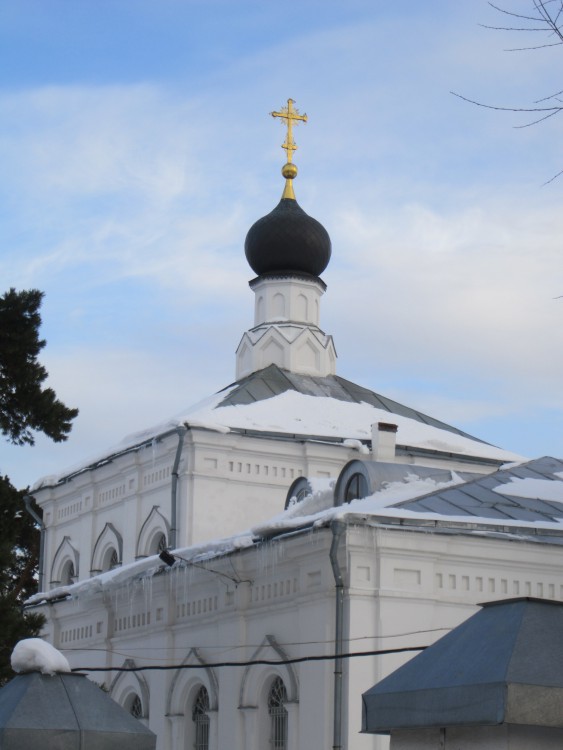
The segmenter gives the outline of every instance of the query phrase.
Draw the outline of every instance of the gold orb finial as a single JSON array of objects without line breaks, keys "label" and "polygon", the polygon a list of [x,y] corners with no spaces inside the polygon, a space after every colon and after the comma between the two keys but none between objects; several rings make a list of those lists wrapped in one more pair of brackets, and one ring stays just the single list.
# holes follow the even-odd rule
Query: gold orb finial
[{"label": "gold orb finial", "polygon": [[286,183],[282,197],[295,200],[292,181],[297,175],[297,168],[292,162],[293,154],[297,149],[293,136],[293,124],[297,125],[301,122],[307,122],[307,114],[302,115],[293,107],[294,100],[288,99],[287,106],[280,109],[280,111],[276,111],[269,113],[275,118],[280,118],[287,128],[286,138],[282,146],[287,155],[287,162],[282,169],[282,176],[286,178]]},{"label": "gold orb finial", "polygon": [[283,177],[287,179],[293,179],[297,176],[298,170],[296,165],[292,163],[288,162],[282,168],[281,172]]}]

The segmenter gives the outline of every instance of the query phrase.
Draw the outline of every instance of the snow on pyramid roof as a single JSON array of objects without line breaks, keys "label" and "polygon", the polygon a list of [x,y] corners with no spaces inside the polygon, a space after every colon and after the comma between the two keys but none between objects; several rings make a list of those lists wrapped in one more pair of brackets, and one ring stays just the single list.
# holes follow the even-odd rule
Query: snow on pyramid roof
[{"label": "snow on pyramid roof", "polygon": [[43,674],[52,675],[56,673],[66,673],[71,671],[69,664],[65,656],[49,643],[40,638],[28,638],[19,641],[13,649],[11,657],[11,665],[13,670],[18,673],[39,672]]},{"label": "snow on pyramid roof", "polygon": [[522,460],[521,456],[490,445],[458,429],[411,408],[400,404],[337,376],[315,377],[295,374],[272,365],[235,383],[164,422],[126,437],[122,442],[98,456],[57,475],[41,478],[32,489],[55,484],[67,477],[94,467],[107,460],[145,445],[154,439],[170,433],[182,425],[225,433],[236,432],[335,442],[350,440],[371,441],[371,424],[392,419],[398,427],[397,445],[406,448],[457,455],[501,463]]},{"label": "snow on pyramid roof", "polygon": [[[100,748],[126,750],[153,750],[156,746],[156,735],[84,675],[60,669],[47,658],[46,670],[23,670],[0,689],[0,747],[4,750],[24,750],[28,748],[56,748],[60,750],[75,750],[79,748]],[[59,657],[66,662],[65,658],[59,653]]]}]

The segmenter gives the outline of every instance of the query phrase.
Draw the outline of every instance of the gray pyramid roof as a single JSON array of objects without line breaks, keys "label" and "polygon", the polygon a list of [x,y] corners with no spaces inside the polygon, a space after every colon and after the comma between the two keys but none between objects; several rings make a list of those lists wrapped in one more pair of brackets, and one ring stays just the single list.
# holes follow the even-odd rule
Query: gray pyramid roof
[{"label": "gray pyramid roof", "polygon": [[[256,423],[240,424],[223,421],[222,407],[253,405],[292,391],[304,396],[329,398],[346,405],[342,411],[346,411],[348,406],[365,406],[370,413],[372,408],[389,413],[390,417],[405,418],[467,440],[470,444],[463,446],[458,445],[464,441],[449,440],[447,435],[439,435],[438,442],[415,435],[419,430],[404,429],[397,443],[397,455],[410,457],[458,457],[468,464],[475,463],[495,468],[506,462],[521,459],[517,455],[497,448],[463,431],[412,408],[405,406],[338,376],[317,377],[297,374],[271,365],[225,387],[214,395],[212,407],[202,401],[191,409],[146,430],[127,436],[118,445],[94,458],[58,474],[42,478],[33,485],[33,492],[66,481],[83,472],[92,470],[116,458],[144,447],[153,441],[176,433],[179,425],[189,425],[195,419],[194,426],[206,427],[221,424],[233,433],[298,440],[321,440],[325,442],[341,444],[344,437],[355,438],[352,434],[344,435],[336,428],[326,427],[326,435],[318,424],[303,425],[300,420],[292,420],[293,429],[286,430],[269,425],[268,420],[264,421],[264,412]],[[374,415],[366,415],[365,421],[355,423],[365,444],[370,444],[369,420]]]},{"label": "gray pyramid roof", "polygon": [[368,691],[363,694],[363,731],[370,733],[387,733],[395,729],[482,725],[520,724],[563,727],[563,602],[524,598],[491,603]]},{"label": "gray pyramid roof", "polygon": [[28,748],[40,748],[44,750],[119,750],[155,750],[157,736],[114,701],[96,685],[81,674],[59,673],[52,676],[34,672],[16,676],[0,690],[0,747],[4,750],[24,750]]},{"label": "gray pyramid roof", "polygon": [[232,389],[216,407],[249,404],[276,396],[289,390],[293,390],[304,395],[333,398],[341,401],[357,403],[366,403],[376,408],[420,422],[480,442],[485,442],[465,432],[412,408],[401,404],[345,379],[335,375],[319,377],[298,374],[280,368],[276,365],[272,364],[228,386],[222,390]]}]

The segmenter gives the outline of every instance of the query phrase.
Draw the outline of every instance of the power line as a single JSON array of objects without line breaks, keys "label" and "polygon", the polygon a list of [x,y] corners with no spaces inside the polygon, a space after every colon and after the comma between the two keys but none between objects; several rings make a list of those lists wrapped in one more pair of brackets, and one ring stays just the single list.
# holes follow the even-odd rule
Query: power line
[{"label": "power line", "polygon": [[232,662],[214,662],[191,664],[161,665],[150,665],[130,667],[74,667],[71,672],[104,672],[108,671],[119,672],[128,672],[180,670],[189,669],[234,667],[244,667],[258,665],[273,666],[322,661],[333,661],[339,658],[346,659],[369,656],[377,656],[415,651],[424,651],[428,646],[408,647],[357,652],[350,652],[338,655],[312,655],[281,660],[270,660],[262,659]]},{"label": "power line", "polygon": [[[378,640],[403,637],[452,630],[448,627],[438,627],[440,628],[422,629],[389,634],[356,636],[351,638],[345,638],[344,641],[351,643],[355,641],[366,640]],[[225,644],[207,644],[199,648],[203,648],[208,650],[215,649],[219,649],[225,651],[237,650],[249,648],[258,648],[263,644],[259,643],[242,643],[225,647]],[[294,646],[317,645],[324,645],[335,641],[331,638],[320,640],[294,641],[284,642],[284,647]],[[109,653],[106,648],[68,647],[62,649],[65,653],[74,652],[98,652]],[[181,650],[185,650],[184,647],[178,646],[169,647],[165,646],[143,646],[143,652],[154,651],[167,652]],[[115,649],[112,653],[130,658],[134,656],[130,652],[126,652]]]}]

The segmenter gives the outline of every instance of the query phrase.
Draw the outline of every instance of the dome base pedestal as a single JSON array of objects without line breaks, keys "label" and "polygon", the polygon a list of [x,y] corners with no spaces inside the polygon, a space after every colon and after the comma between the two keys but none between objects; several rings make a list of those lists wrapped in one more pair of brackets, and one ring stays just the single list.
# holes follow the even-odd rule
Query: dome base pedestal
[{"label": "dome base pedestal", "polygon": [[254,327],[243,335],[236,352],[236,376],[237,380],[272,364],[293,372],[313,376],[325,376],[335,374],[336,366],[336,353],[331,336],[324,333],[319,327],[320,299],[327,286],[318,277],[287,272],[260,276],[249,283],[255,294],[255,306]]}]

